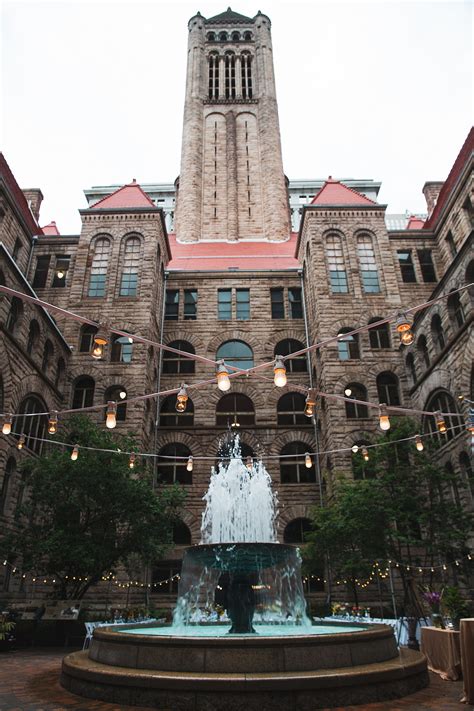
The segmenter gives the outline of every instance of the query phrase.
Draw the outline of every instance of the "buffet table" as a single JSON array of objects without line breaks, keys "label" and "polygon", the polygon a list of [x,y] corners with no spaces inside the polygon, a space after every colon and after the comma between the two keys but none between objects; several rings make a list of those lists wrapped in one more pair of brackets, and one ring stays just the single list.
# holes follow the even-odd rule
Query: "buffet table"
[{"label": "buffet table", "polygon": [[434,627],[423,627],[421,630],[421,651],[426,656],[429,669],[438,674],[445,680],[457,680],[462,677],[461,664],[460,637],[460,632],[454,630],[442,629]]}]

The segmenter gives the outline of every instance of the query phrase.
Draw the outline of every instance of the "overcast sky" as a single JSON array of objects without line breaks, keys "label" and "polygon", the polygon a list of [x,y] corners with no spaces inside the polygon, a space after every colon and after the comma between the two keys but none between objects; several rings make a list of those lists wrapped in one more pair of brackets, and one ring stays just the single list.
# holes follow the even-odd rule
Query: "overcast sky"
[{"label": "overcast sky", "polygon": [[[383,183],[379,198],[391,212],[425,211],[421,188],[426,180],[444,180],[469,130],[473,114],[472,3],[453,0],[446,2],[370,2],[238,0],[232,9],[253,17],[259,9],[271,18],[285,172],[289,178],[372,178]],[[2,0],[2,149],[21,187],[41,187],[45,198],[41,214],[41,225],[55,219],[62,234],[80,231],[78,208],[85,207],[84,187],[131,182],[173,182],[179,172],[188,21],[198,10],[207,18],[226,9],[228,2],[173,0],[96,1],[80,0],[44,1]]]}]

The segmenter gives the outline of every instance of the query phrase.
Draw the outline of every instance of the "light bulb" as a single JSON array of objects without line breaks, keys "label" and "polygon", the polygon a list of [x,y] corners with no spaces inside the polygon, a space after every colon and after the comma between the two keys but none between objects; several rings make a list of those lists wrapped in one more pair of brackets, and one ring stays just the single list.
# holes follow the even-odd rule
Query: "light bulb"
[{"label": "light bulb", "polygon": [[63,279],[65,274],[63,270],[62,269],[58,269],[56,272],[56,275],[58,279]]},{"label": "light bulb", "polygon": [[248,456],[246,460],[246,466],[249,471],[251,471],[253,466],[253,461],[251,456]]},{"label": "light bulb", "polygon": [[362,450],[362,454],[364,461],[368,461],[369,459],[369,455],[368,451],[366,447],[363,447]]},{"label": "light bulb", "polygon": [[306,468],[311,468],[312,466],[312,460],[310,454],[307,452],[305,455],[305,464]]},{"label": "light bulb", "polygon": [[129,468],[132,469],[134,468],[136,460],[136,456],[135,453],[132,452],[130,455],[129,460]]},{"label": "light bulb", "polygon": [[24,448],[23,447],[25,444],[25,435],[23,434],[21,434],[17,444],[17,448],[20,450]]},{"label": "light bulb", "polygon": [[95,359],[100,359],[103,357],[104,351],[104,346],[100,344],[96,344],[94,343],[91,353],[92,357]]},{"label": "light bulb", "polygon": [[5,436],[11,433],[12,423],[12,415],[10,414],[6,414],[4,418],[4,420],[2,428],[2,432]]},{"label": "light bulb", "polygon": [[287,383],[286,369],[283,360],[281,356],[276,356],[274,364],[274,384],[278,387],[284,387]]},{"label": "light bulb", "polygon": [[359,449],[358,445],[353,445],[351,448],[352,453],[356,454],[359,450]]},{"label": "light bulb", "polygon": [[188,398],[187,391],[183,383],[178,391],[176,405],[175,404],[176,411],[180,413],[185,411]]},{"label": "light bulb", "polygon": [[434,413],[436,420],[436,424],[439,432],[445,434],[447,431],[447,429],[445,421],[440,411],[436,411],[438,412]]},{"label": "light bulb", "polygon": [[416,435],[415,440],[416,449],[420,452],[423,451],[424,447],[423,442],[420,436],[421,435]]},{"label": "light bulb", "polygon": [[305,406],[304,413],[307,417],[311,417],[315,414],[316,402],[316,398],[313,390],[311,389],[309,392],[305,402]]},{"label": "light bulb", "polygon": [[57,411],[52,411],[49,418],[48,425],[48,433],[51,434],[55,434],[57,431],[58,418],[58,414]]},{"label": "light bulb", "polygon": [[407,330],[409,331],[405,331],[400,334],[400,340],[402,344],[407,346],[412,344],[414,340],[415,336],[411,330]]},{"label": "light bulb", "polygon": [[97,333],[93,336],[93,345],[91,353],[92,357],[96,359],[102,358],[104,353],[104,348],[108,343],[108,338],[103,328],[104,327],[99,326]]},{"label": "light bulb", "polygon": [[193,470],[193,458],[191,455],[188,459],[186,467],[186,469],[188,472],[192,472]]},{"label": "light bulb", "polygon": [[217,384],[219,389],[224,392],[228,391],[230,389],[231,385],[227,370],[226,369],[224,361],[219,361],[216,377],[217,377]]},{"label": "light bulb", "polygon": [[79,446],[77,445],[75,445],[72,451],[71,455],[71,459],[72,461],[76,461],[78,459],[79,451]]},{"label": "light bulb", "polygon": [[344,393],[346,397],[350,397],[352,395],[352,391],[350,387],[346,387],[348,388],[345,388]]},{"label": "light bulb", "polygon": [[107,405],[106,418],[106,428],[112,429],[116,427],[116,416],[117,406],[115,401],[108,401]]},{"label": "light bulb", "polygon": [[385,404],[380,405],[379,423],[380,429],[384,431],[388,431],[390,428],[390,422],[389,417],[387,412],[387,408]]},{"label": "light bulb", "polygon": [[127,394],[125,390],[121,390],[119,393],[119,396],[122,400],[126,398],[127,396]]},{"label": "light bulb", "polygon": [[395,323],[396,329],[400,336],[401,343],[405,345],[410,345],[414,339],[414,335],[411,330],[413,322],[411,318],[404,313],[399,314]]}]

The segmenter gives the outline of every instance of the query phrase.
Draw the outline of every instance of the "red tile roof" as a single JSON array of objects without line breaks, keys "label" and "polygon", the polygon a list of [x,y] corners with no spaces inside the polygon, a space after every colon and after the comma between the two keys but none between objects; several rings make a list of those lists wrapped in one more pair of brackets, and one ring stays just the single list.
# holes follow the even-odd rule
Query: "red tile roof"
[{"label": "red tile roof", "polygon": [[155,205],[142,189],[135,179],[130,184],[126,184],[109,195],[103,198],[93,205],[90,206],[90,209],[110,209],[150,207],[155,207]]},{"label": "red tile roof", "polygon": [[466,164],[474,150],[474,128],[471,129],[461,149],[439,194],[436,205],[432,213],[424,225],[424,229],[433,229],[454,187]]},{"label": "red tile roof", "polygon": [[236,269],[241,270],[275,270],[298,269],[300,265],[294,257],[297,233],[292,233],[290,240],[283,242],[252,242],[248,241],[230,242],[224,242],[220,241],[183,243],[177,242],[175,233],[169,235],[172,257],[167,269],[172,270],[195,271],[224,271]]},{"label": "red tile roof", "polygon": [[42,227],[42,231],[44,235],[55,235],[59,236],[60,234],[55,221],[51,221],[48,225]]},{"label": "red tile roof", "polygon": [[329,177],[314,198],[310,204],[313,205],[332,205],[336,206],[357,205],[373,205],[378,204],[360,193],[348,187],[339,181],[333,180],[330,175]]},{"label": "red tile roof", "polygon": [[423,228],[426,221],[416,216],[412,215],[409,219],[406,228],[408,230],[418,230]]},{"label": "red tile roof", "polygon": [[28,203],[13,174],[3,154],[0,152],[0,176],[3,180],[16,204],[27,226],[30,231],[31,235],[35,235],[42,234],[42,230],[37,223],[29,207]]}]

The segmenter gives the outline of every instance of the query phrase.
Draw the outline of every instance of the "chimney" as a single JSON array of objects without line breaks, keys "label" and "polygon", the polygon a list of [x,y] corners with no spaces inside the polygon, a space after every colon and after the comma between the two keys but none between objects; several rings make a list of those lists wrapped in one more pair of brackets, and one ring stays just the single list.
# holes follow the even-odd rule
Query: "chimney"
[{"label": "chimney", "polygon": [[43,194],[39,188],[34,188],[30,189],[23,189],[22,191],[27,201],[31,211],[33,215],[37,222],[39,221],[40,208],[43,198]]},{"label": "chimney", "polygon": [[426,201],[427,207],[428,219],[430,217],[436,205],[439,195],[444,183],[439,181],[430,181],[425,183],[422,190]]}]

